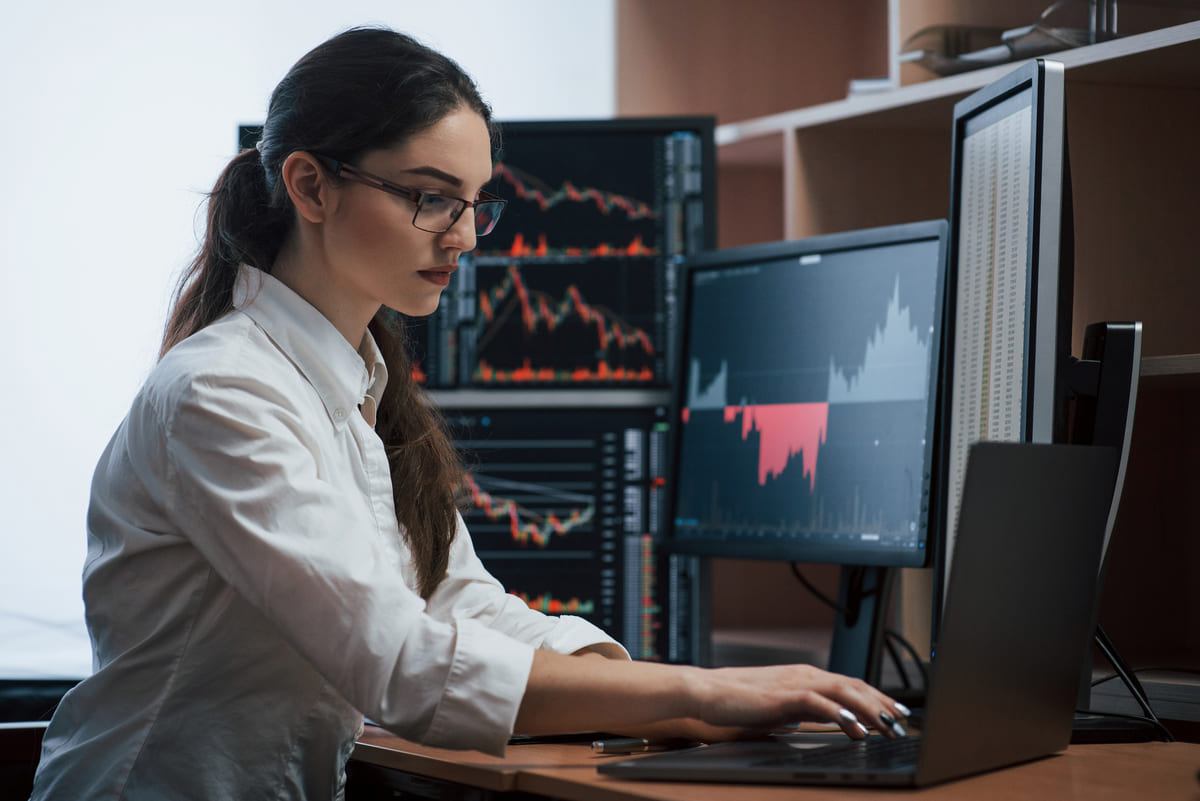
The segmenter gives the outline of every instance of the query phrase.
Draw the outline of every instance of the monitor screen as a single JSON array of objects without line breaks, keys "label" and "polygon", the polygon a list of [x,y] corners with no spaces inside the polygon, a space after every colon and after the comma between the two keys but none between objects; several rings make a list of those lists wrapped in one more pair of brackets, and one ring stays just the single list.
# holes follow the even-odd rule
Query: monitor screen
[{"label": "monitor screen", "polygon": [[501,123],[502,143],[488,190],[509,201],[496,230],[480,240],[474,252],[463,257],[438,311],[428,320],[409,320],[417,377],[430,388],[539,388],[666,387],[671,383],[677,311],[678,265],[683,258],[712,247],[715,240],[715,165],[714,120],[710,116]]},{"label": "monitor screen", "polygon": [[697,590],[689,558],[663,553],[660,547],[668,421],[666,406],[558,406],[503,405],[501,400],[484,398],[479,406],[442,407],[453,437],[469,469],[460,504],[478,554],[491,573],[532,608],[551,614],[571,614],[587,618],[621,642],[636,659],[692,663],[698,658],[692,613]]},{"label": "monitor screen", "polygon": [[969,445],[979,440],[1065,442],[1068,393],[1065,373],[1070,359],[1072,274],[1069,184],[1066,180],[1064,73],[1060,63],[1039,60],[1030,62],[958,103],[954,108],[949,284],[954,323],[948,345],[949,381],[945,445],[943,547],[938,548],[939,591],[949,574]]},{"label": "monitor screen", "polygon": [[927,564],[930,495],[943,319],[946,222],[930,221],[717,251],[690,260],[685,274],[679,386],[676,403],[670,540],[675,550],[721,556],[880,566],[915,566]]}]

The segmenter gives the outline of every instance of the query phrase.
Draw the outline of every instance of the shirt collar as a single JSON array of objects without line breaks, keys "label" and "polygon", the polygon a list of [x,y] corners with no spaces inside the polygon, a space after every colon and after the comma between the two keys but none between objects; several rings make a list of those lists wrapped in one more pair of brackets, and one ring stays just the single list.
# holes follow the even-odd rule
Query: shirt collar
[{"label": "shirt collar", "polygon": [[376,422],[376,414],[380,404],[387,381],[388,376],[386,364],[369,330],[368,329],[359,352],[367,366],[367,383],[360,407],[364,417],[373,428]]},{"label": "shirt collar", "polygon": [[234,288],[233,305],[251,318],[295,365],[317,392],[334,424],[339,427],[346,424],[351,414],[356,413],[364,398],[370,396],[372,405],[378,406],[387,380],[386,367],[370,332],[366,332],[359,350],[355,349],[323,314],[278,279],[252,266],[242,265]]}]

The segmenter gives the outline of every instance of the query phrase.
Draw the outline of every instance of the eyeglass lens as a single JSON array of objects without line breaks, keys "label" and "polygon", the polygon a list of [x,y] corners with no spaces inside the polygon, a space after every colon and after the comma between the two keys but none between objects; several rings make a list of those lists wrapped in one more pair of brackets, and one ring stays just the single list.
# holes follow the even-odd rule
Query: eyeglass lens
[{"label": "eyeglass lens", "polygon": [[[421,229],[439,233],[449,230],[465,210],[467,205],[465,201],[436,195],[423,195],[414,222]],[[482,201],[473,206],[476,235],[481,236],[491,232],[499,218],[504,204],[500,202],[490,201]]]}]

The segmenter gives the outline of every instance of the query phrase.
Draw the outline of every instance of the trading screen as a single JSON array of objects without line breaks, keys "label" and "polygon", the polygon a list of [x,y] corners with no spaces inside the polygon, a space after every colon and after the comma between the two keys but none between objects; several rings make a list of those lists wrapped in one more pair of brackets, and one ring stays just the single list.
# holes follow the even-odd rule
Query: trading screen
[{"label": "trading screen", "polygon": [[481,561],[506,587],[533,608],[552,614],[572,614],[588,619],[622,642],[635,658],[670,661],[688,661],[687,558],[660,553],[668,412],[663,407],[609,408],[580,409],[443,409],[456,444],[465,455],[469,471],[460,505]]},{"label": "trading screen", "polygon": [[543,129],[534,123],[506,126],[502,151],[489,189],[509,201],[498,228],[463,259],[437,313],[428,321],[415,321],[413,330],[418,376],[430,387],[667,387],[673,371],[669,361],[676,324],[676,269],[681,258],[704,249],[713,233],[707,230],[704,173],[709,144],[698,131],[662,129],[627,131],[611,126]]},{"label": "trading screen", "polygon": [[674,536],[681,542],[724,543],[732,548],[771,549],[800,558],[806,551],[863,564],[885,564],[925,548],[931,422],[931,369],[938,344],[934,324],[942,272],[939,240],[932,239],[696,270],[690,277],[689,318],[686,340]]}]

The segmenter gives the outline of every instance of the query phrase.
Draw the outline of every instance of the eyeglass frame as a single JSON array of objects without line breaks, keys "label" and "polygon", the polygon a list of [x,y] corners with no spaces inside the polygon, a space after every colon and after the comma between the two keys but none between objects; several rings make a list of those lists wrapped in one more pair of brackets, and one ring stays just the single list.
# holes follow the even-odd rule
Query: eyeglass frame
[{"label": "eyeglass frame", "polygon": [[[483,203],[499,203],[498,211],[494,216],[491,227],[481,234],[476,227],[475,233],[477,237],[486,236],[493,231],[500,218],[507,203],[506,200],[481,189],[477,200],[471,201],[437,192],[427,192],[395,184],[356,166],[329,156],[313,153],[314,157],[334,175],[407,199],[416,205],[412,222],[413,226],[419,230],[429,233],[440,234],[449,231],[460,219],[468,208],[473,209]],[[417,220],[426,197],[436,197],[457,202],[461,205],[451,216],[450,224],[443,230],[433,230],[419,226]]]}]

